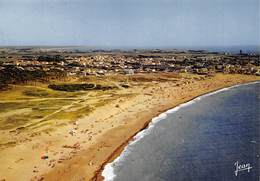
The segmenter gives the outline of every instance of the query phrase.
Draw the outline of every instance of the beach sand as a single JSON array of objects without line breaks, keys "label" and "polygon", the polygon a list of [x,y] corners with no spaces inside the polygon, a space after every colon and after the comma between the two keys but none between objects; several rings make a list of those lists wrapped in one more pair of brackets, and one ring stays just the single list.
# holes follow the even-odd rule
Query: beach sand
[{"label": "beach sand", "polygon": [[[219,89],[237,84],[260,80],[260,77],[245,75],[216,74],[215,76],[198,79],[191,78],[189,79],[180,79],[177,81],[151,81],[148,86],[134,86],[126,90],[120,90],[121,92],[134,93],[135,96],[127,98],[119,98],[99,107],[86,116],[77,120],[77,124],[73,124],[62,127],[48,134],[42,134],[28,139],[29,141],[1,150],[0,164],[0,180],[49,180],[53,181],[58,180],[102,180],[100,174],[104,165],[118,156],[128,142],[138,132],[146,127],[153,117],[169,109],[203,94]],[[46,159],[41,159],[42,154],[49,157]],[[72,129],[76,132],[72,134],[67,133]]]}]

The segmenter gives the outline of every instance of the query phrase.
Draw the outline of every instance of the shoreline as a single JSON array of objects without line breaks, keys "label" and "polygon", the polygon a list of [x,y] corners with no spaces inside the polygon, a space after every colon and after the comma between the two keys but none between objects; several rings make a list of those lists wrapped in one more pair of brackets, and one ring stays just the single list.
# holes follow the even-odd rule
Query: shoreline
[{"label": "shoreline", "polygon": [[[259,80],[250,82],[242,83],[241,83],[214,90],[208,92],[194,97],[189,100],[184,102],[169,109],[167,109],[158,114],[150,120],[146,122],[146,123],[142,129],[137,132],[123,143],[123,144],[116,148],[115,150],[102,165],[100,169],[96,172],[96,175],[90,180],[100,181],[106,179],[105,177],[109,177],[108,175],[103,177],[103,173],[106,168],[104,167],[110,167],[109,163],[110,164],[112,164],[119,161],[119,159],[124,157],[123,152],[127,152],[128,146],[133,143],[140,141],[143,138],[137,138],[138,134],[140,134],[144,133],[150,129],[151,129],[150,126],[155,124],[160,121],[164,120],[166,118],[160,118],[161,115],[169,113],[175,112],[181,108],[194,103],[202,98],[203,98],[222,92],[238,87],[243,86],[259,83]],[[177,107],[177,110],[173,110],[176,109]],[[147,134],[143,135],[146,136]],[[110,181],[110,178],[106,178],[109,179]],[[155,120],[155,122],[152,121]]]},{"label": "shoreline", "polygon": [[[193,83],[173,88],[169,85],[163,90],[161,88],[164,83],[161,83],[155,86],[158,93],[154,93],[150,103],[149,104],[153,106],[147,109],[147,103],[145,101],[141,101],[142,111],[137,111],[137,107],[132,111],[127,111],[120,113],[121,117],[119,116],[121,122],[127,120],[128,123],[124,125],[120,124],[107,131],[100,137],[96,140],[94,145],[90,145],[90,147],[84,151],[82,151],[78,156],[67,161],[60,167],[55,168],[43,175],[46,180],[53,180],[62,176],[67,177],[63,180],[69,180],[73,179],[78,180],[82,179],[89,180],[94,180],[99,181],[104,179],[101,175],[102,167],[104,167],[107,162],[111,161],[121,154],[124,148],[133,137],[136,134],[147,127],[152,119],[153,118],[166,111],[183,103],[205,94],[221,89],[239,84],[241,84],[259,80],[260,77],[240,75],[230,75],[218,74],[213,77],[210,77],[204,80],[196,81]],[[131,100],[131,102],[127,103],[127,107],[132,107],[137,106],[136,103],[139,98],[135,98]],[[164,99],[164,95],[162,91],[171,95],[171,98]],[[86,159],[81,156],[88,155]],[[73,166],[79,169],[72,169]],[[116,120],[116,116],[112,118]],[[127,117],[131,115],[131,118]]]},{"label": "shoreline", "polygon": [[[104,167],[107,163],[116,159],[136,134],[148,127],[152,119],[172,108],[206,94],[228,87],[240,84],[256,81],[260,81],[260,77],[247,75],[229,74],[216,74],[215,76],[202,79],[186,78],[180,78],[176,81],[170,78],[166,81],[150,81],[145,84],[134,86],[128,89],[121,90],[115,92],[118,98],[98,108],[86,116],[77,121],[77,131],[76,135],[70,135],[69,132],[75,125],[71,123],[52,132],[36,136],[29,141],[1,151],[2,156],[0,160],[3,164],[0,167],[0,172],[5,174],[0,176],[0,179],[13,180],[49,180],[53,181],[62,179],[63,180],[103,180],[101,174]],[[44,154],[48,155],[48,159],[42,160],[40,156]],[[121,95],[128,95],[128,93],[135,96],[123,98]],[[108,98],[109,92],[99,99]],[[96,99],[94,95],[91,100]]]}]

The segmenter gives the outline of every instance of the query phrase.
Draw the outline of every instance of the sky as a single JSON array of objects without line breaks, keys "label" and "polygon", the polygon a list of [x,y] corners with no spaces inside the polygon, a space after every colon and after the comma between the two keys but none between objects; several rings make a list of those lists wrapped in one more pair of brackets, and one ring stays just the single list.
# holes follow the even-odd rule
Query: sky
[{"label": "sky", "polygon": [[0,0],[0,46],[13,45],[53,45],[60,46],[79,45],[101,47],[135,47],[139,48],[160,47],[207,46],[260,45],[259,4],[259,0]]}]

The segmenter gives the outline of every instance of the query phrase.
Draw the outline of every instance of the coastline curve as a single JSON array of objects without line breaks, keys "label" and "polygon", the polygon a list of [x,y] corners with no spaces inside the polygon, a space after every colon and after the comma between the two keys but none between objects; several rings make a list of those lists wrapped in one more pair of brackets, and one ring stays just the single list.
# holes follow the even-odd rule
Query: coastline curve
[{"label": "coastline curve", "polygon": [[126,156],[131,153],[131,147],[134,145],[144,137],[149,134],[159,121],[163,120],[168,117],[166,116],[175,112],[176,112],[180,109],[186,107],[195,103],[206,97],[211,96],[217,94],[221,92],[224,92],[237,87],[250,85],[253,84],[259,83],[260,81],[256,81],[252,82],[240,84],[239,84],[224,88],[214,91],[204,94],[194,98],[193,99],[181,104],[166,111],[153,118],[146,128],[137,133],[127,145],[123,150],[119,156],[110,163],[107,163],[101,173],[101,174],[104,178],[105,181],[113,181],[116,176],[114,172],[114,166],[119,163],[123,161]]}]

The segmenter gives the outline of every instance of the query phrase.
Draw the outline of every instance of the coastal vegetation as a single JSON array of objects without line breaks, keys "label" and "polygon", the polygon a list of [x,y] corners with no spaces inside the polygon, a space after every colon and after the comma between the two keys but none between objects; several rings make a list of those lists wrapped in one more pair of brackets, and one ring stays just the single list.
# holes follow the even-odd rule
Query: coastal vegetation
[{"label": "coastal vegetation", "polygon": [[[66,126],[72,122],[86,116],[99,107],[107,104],[119,98],[128,98],[133,94],[131,93],[124,92],[124,89],[131,87],[128,84],[120,83],[116,86],[111,83],[80,83],[72,81],[73,82],[49,84],[44,82],[30,85],[26,84],[10,84],[7,90],[0,91],[0,132],[8,132],[9,135],[1,136],[0,149],[6,148],[10,146],[14,146],[19,143],[20,137],[22,135],[34,135],[53,131],[62,126]],[[122,93],[119,88],[119,86],[123,91]]]},{"label": "coastal vegetation", "polygon": [[7,89],[9,84],[25,84],[39,82],[47,82],[54,78],[54,79],[58,80],[62,80],[60,79],[64,78],[65,74],[63,71],[54,69],[47,71],[45,71],[41,69],[37,69],[29,70],[22,67],[17,66],[13,65],[7,65],[3,67],[5,68],[0,69],[0,90],[4,90]]},{"label": "coastal vegetation", "polygon": [[90,83],[86,83],[84,84],[62,84],[56,85],[58,84],[52,84],[48,86],[50,89],[62,91],[66,91],[70,92],[79,91],[96,90],[101,90],[105,91],[106,90],[114,89],[117,87],[111,86],[106,86],[98,84]]}]

